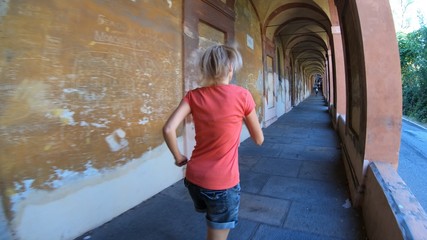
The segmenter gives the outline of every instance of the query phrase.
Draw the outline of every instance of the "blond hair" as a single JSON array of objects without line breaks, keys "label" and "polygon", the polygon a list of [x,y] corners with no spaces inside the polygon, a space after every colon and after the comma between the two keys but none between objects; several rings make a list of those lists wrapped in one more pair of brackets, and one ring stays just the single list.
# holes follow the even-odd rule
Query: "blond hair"
[{"label": "blond hair", "polygon": [[242,66],[242,59],[237,47],[225,45],[215,45],[206,49],[201,59],[200,64],[200,68],[203,80],[207,84],[214,84],[219,82],[226,77],[231,66],[236,73]]}]

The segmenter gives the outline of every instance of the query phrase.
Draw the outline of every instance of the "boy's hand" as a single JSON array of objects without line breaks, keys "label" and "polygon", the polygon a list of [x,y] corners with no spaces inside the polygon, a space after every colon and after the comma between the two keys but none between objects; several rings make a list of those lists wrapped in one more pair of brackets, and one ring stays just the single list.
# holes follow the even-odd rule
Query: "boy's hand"
[{"label": "boy's hand", "polygon": [[182,154],[179,158],[175,159],[175,165],[179,167],[186,165],[188,161],[187,157],[186,157],[183,155]]}]

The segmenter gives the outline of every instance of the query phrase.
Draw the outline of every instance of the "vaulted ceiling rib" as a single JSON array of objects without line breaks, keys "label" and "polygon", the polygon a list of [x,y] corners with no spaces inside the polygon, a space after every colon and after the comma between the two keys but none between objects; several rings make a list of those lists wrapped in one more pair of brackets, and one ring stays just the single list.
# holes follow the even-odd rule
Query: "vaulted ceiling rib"
[{"label": "vaulted ceiling rib", "polygon": [[285,55],[289,53],[288,57],[305,68],[304,72],[308,71],[312,74],[321,74],[325,72],[325,64],[328,59],[327,53],[330,49],[331,25],[328,0],[250,0],[260,18],[262,29],[266,36],[270,41],[278,42],[282,45]]}]

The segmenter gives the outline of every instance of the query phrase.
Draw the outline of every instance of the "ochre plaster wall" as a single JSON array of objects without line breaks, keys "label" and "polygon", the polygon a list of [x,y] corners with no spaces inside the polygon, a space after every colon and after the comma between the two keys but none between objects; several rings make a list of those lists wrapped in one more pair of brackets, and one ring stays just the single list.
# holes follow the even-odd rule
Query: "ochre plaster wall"
[{"label": "ochre plaster wall", "polygon": [[[260,23],[254,10],[249,2],[244,0],[237,0],[235,4],[236,19],[235,22],[235,37],[236,41],[239,45],[239,49],[241,53],[243,61],[243,67],[236,77],[237,84],[246,88],[249,90],[254,98],[257,108],[257,113],[260,120],[262,119],[263,95],[263,73],[262,50],[262,41]],[[248,41],[252,43],[253,49],[248,45]]]},{"label": "ochre plaster wall", "polygon": [[[59,201],[76,193],[78,188],[70,191],[64,189],[75,183],[92,178],[102,178],[106,181],[123,175],[125,166],[131,163],[142,169],[140,174],[135,174],[131,180],[145,182],[153,169],[168,161],[169,157],[163,143],[161,128],[167,117],[182,98],[182,8],[181,1],[60,1],[50,0],[28,1],[6,1],[1,4],[0,37],[1,54],[0,61],[0,163],[1,193],[8,218],[14,221],[15,230],[25,231],[25,221],[32,218],[26,212],[34,200],[40,206],[49,201]],[[156,184],[160,189],[138,189],[148,195],[132,198],[113,213],[118,214],[138,203],[144,198],[160,190],[182,175],[181,169],[173,168],[164,170],[170,174],[164,182]],[[138,166],[147,160],[160,159],[157,165]],[[110,215],[93,220],[96,224],[114,217]],[[82,207],[74,202],[76,206],[72,211],[79,212]],[[71,236],[76,233],[71,229],[66,235]],[[53,193],[62,191],[60,196]],[[29,221],[29,226],[37,227]],[[51,223],[57,220],[53,216]]]}]

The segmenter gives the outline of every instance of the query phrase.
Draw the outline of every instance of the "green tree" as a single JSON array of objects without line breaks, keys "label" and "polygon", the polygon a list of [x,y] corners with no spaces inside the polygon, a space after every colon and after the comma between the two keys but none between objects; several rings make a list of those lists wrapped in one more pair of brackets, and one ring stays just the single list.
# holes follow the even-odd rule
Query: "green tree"
[{"label": "green tree", "polygon": [[421,122],[427,123],[427,45],[427,28],[424,24],[420,29],[407,34],[401,33],[397,34],[398,39],[400,55],[402,75],[403,105],[403,114],[412,117]]}]

